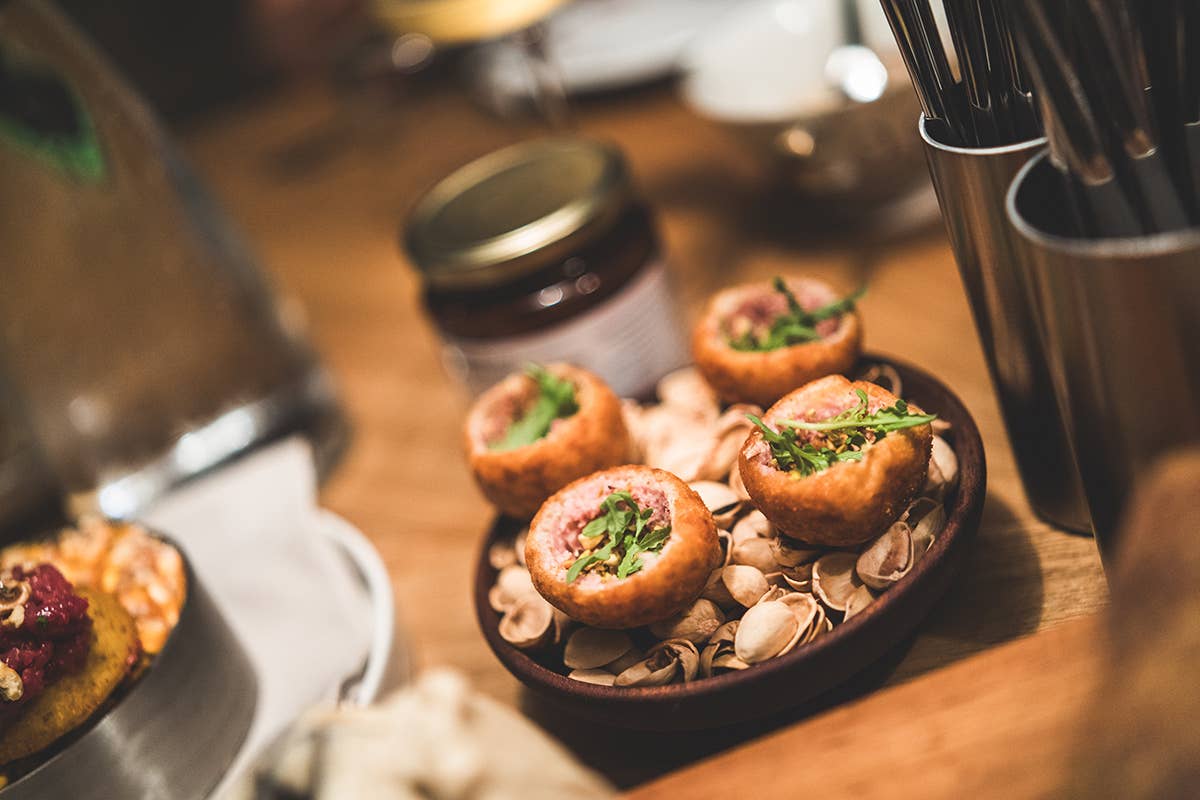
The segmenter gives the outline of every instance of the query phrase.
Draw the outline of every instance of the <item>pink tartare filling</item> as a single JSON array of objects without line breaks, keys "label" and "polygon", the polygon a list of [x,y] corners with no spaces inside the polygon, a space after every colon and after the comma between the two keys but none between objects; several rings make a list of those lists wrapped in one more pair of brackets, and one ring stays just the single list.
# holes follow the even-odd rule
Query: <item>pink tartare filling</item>
[{"label": "pink tartare filling", "polygon": [[[527,412],[536,400],[537,394],[536,385],[532,379],[523,375],[511,377],[496,390],[494,395],[485,400],[485,405],[480,408],[473,423],[473,436],[485,449],[494,443],[504,438],[512,424]],[[566,422],[568,418],[558,418],[552,422],[547,435],[555,431]]]},{"label": "pink tartare filling", "polygon": [[[789,311],[786,298],[771,287],[761,287],[745,294],[722,320],[722,327],[728,332],[749,324],[751,330],[761,333],[767,331],[775,320]],[[801,306],[807,311],[815,310],[836,301],[837,295],[822,284],[807,282],[789,282],[788,286]],[[841,316],[818,322],[816,332],[823,338],[833,335],[841,325]]]},{"label": "pink tartare filling", "polygon": [[[552,531],[551,535],[540,540],[550,563],[561,564],[561,577],[565,578],[566,570],[583,549],[578,536],[587,524],[600,515],[602,502],[614,491],[628,491],[641,509],[650,508],[654,510],[647,525],[653,528],[671,524],[670,497],[658,487],[639,484],[633,485],[621,480],[612,481],[601,478],[579,485],[549,511],[539,523],[543,530]],[[574,583],[583,586],[601,583],[602,577],[595,574],[583,574]],[[648,566],[655,554],[644,554]]]},{"label": "pink tartare filling", "polygon": [[[780,404],[762,418],[772,429],[779,430],[783,421],[790,420],[817,422],[828,420],[858,405],[860,400],[853,387],[848,387],[844,390],[798,396]],[[769,446],[762,440],[758,440],[748,455],[749,460],[770,466],[774,463]],[[868,395],[868,413],[873,413],[891,404],[886,398]],[[799,430],[798,441],[817,442],[824,438],[820,432]]]}]

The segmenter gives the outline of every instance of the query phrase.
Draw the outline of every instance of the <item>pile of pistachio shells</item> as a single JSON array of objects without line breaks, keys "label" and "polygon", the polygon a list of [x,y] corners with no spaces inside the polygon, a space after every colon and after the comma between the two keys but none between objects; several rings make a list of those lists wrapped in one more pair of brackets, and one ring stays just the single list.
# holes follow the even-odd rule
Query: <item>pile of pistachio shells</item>
[{"label": "pile of pistachio shells", "polygon": [[[712,572],[700,597],[677,615],[647,627],[626,631],[597,629],[576,623],[545,601],[534,588],[524,564],[524,532],[493,545],[488,557],[499,575],[489,594],[490,605],[502,615],[498,631],[508,643],[539,656],[561,671],[573,679],[592,684],[631,687],[685,683],[766,662],[812,642],[863,611],[886,590],[909,574],[941,533],[946,523],[945,498],[957,483],[958,465],[954,451],[942,436],[947,426],[936,422],[932,456],[924,491],[881,536],[855,549],[820,548],[780,535],[751,503],[738,475],[736,458],[752,426],[745,414],[762,414],[758,407],[738,405],[722,409],[710,388],[693,369],[670,374],[658,386],[659,403],[645,406],[626,400],[624,411],[641,462],[675,473],[690,484],[714,515],[724,556],[723,564]],[[899,378],[884,368],[873,378],[900,396]]]}]

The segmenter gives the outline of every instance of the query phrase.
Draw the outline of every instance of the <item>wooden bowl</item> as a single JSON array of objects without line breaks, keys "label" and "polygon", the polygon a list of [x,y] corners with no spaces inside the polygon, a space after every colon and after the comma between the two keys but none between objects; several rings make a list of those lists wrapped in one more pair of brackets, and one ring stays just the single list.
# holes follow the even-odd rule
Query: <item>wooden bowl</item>
[{"label": "wooden bowl", "polygon": [[808,701],[845,682],[905,641],[944,593],[963,561],[978,529],[986,490],[986,465],[982,442],[975,422],[956,395],[928,373],[904,363],[866,355],[860,365],[885,364],[894,367],[903,381],[903,396],[950,423],[951,429],[944,435],[954,449],[959,462],[959,485],[947,502],[947,524],[924,557],[903,580],[890,588],[867,608],[826,635],[787,654],[752,667],[685,684],[636,688],[605,687],[574,681],[548,667],[550,656],[540,660],[508,644],[498,633],[500,615],[488,604],[488,592],[498,575],[486,556],[493,542],[512,537],[522,524],[501,516],[492,527],[480,553],[474,586],[477,618],[487,642],[505,667],[526,685],[576,714],[615,726],[648,730],[688,730],[719,727],[761,717]]}]

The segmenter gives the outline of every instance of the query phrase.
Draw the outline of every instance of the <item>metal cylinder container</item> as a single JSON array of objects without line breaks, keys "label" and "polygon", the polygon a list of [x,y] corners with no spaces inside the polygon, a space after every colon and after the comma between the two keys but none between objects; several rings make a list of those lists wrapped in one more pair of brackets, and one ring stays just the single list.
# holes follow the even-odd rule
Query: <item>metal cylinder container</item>
[{"label": "metal cylinder container", "polygon": [[1007,209],[1013,231],[1022,241],[1033,285],[1042,303],[1047,359],[1077,458],[1102,557],[1111,559],[1118,522],[1133,486],[1155,459],[1171,449],[1200,441],[1200,258],[1200,229],[1133,238],[1085,239],[1073,235],[1065,220],[1066,198],[1060,175],[1043,153],[1022,168],[1007,195]]},{"label": "metal cylinder container", "polygon": [[944,220],[1002,412],[1026,496],[1037,515],[1053,524],[1082,534],[1091,531],[1090,518],[1064,424],[1056,400],[1040,332],[1040,315],[1037,298],[1029,283],[1024,243],[1013,233],[1005,214],[1005,197],[1014,176],[1046,142],[1041,138],[1004,146],[981,148],[949,146],[940,139],[934,126],[921,117],[920,128],[929,167]]}]

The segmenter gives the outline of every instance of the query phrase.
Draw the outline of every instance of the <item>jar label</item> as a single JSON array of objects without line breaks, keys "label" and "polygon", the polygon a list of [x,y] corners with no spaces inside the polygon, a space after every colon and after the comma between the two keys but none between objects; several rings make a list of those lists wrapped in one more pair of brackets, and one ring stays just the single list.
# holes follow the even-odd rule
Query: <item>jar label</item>
[{"label": "jar label", "polygon": [[530,363],[567,362],[587,369],[602,377],[619,397],[637,397],[651,392],[661,377],[689,361],[680,321],[664,265],[652,264],[614,296],[580,316],[535,333],[484,340],[446,337],[442,358],[448,371],[462,380],[474,394],[480,392]]}]

